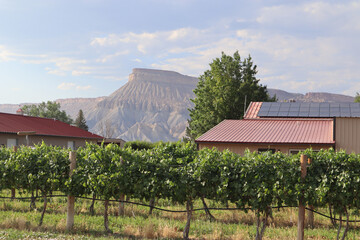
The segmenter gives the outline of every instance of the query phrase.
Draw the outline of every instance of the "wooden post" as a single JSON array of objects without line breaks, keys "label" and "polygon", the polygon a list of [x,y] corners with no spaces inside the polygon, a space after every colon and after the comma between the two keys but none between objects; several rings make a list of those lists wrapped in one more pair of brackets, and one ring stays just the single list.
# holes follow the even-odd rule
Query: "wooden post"
[{"label": "wooden post", "polygon": [[119,216],[125,216],[125,211],[124,202],[121,201],[124,201],[125,200],[125,196],[126,195],[122,194],[120,195],[120,199],[119,199],[121,202],[119,202]]},{"label": "wooden post", "polygon": [[[73,196],[68,196],[67,207],[67,220],[66,229],[67,231],[71,231],[72,230],[74,225],[75,203],[75,197]],[[75,151],[71,151],[69,154],[70,162],[70,174],[69,172],[70,177],[72,176],[73,172],[73,171],[76,167],[76,153]]]},{"label": "wooden post", "polygon": [[[16,195],[16,191],[13,187],[11,190],[11,200],[13,201],[15,199]],[[16,154],[17,150],[17,146],[13,146],[13,150]]]},{"label": "wooden post", "polygon": [[[313,229],[314,227],[314,215],[313,211],[308,210],[307,212],[308,214],[308,225],[311,226],[309,227]],[[312,161],[309,157],[308,160],[308,164],[310,165]],[[311,205],[308,207],[312,210],[314,210],[314,207]]]},{"label": "wooden post", "polygon": [[[303,198],[302,196],[299,200],[299,204],[298,223],[298,235],[297,239],[299,240],[303,240],[304,238],[304,232],[305,214],[305,207],[303,203]],[[307,156],[305,155],[301,155],[300,161],[301,165],[301,179],[304,180],[306,176],[307,168]]]},{"label": "wooden post", "polygon": [[[119,202],[119,216],[125,216],[125,206],[124,202]],[[118,200],[123,201],[125,200],[125,196],[126,195],[122,194],[120,195],[120,199]],[[122,157],[120,157],[120,162],[122,166],[124,162]]]}]

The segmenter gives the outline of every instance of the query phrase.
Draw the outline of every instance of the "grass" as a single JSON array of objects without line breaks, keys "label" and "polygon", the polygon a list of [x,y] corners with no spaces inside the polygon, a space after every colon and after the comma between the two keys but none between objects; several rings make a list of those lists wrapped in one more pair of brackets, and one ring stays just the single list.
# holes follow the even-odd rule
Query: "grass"
[{"label": "grass", "polygon": [[[147,207],[125,204],[125,216],[118,216],[118,203],[111,203],[109,209],[109,226],[113,233],[106,233],[103,226],[104,222],[103,215],[103,202],[97,201],[95,205],[95,213],[94,217],[88,211],[91,201],[87,200],[77,199],[75,206],[76,213],[74,231],[66,232],[66,198],[54,198],[49,202],[42,227],[38,226],[42,208],[41,199],[36,202],[36,209],[30,211],[29,202],[4,200],[0,200],[0,239],[181,239],[186,220],[186,213],[171,213],[154,210],[153,214],[149,216]],[[246,213],[242,211],[211,211],[218,221],[210,222],[203,211],[198,211],[193,214],[190,231],[190,239],[255,239],[256,223],[255,214],[250,211]],[[265,232],[264,239],[297,239],[297,208],[292,208],[273,211],[273,218]],[[332,227],[330,220],[315,214],[315,229],[305,228],[305,239],[336,239],[337,230]],[[347,239],[360,239],[360,223],[352,224]],[[159,200],[156,206],[177,210],[182,210],[186,207],[177,205],[165,200]],[[220,203],[208,201],[211,207],[223,207]],[[195,202],[195,208],[202,208],[201,201]],[[321,212],[327,212],[323,208]],[[7,192],[0,194],[4,196]]]}]

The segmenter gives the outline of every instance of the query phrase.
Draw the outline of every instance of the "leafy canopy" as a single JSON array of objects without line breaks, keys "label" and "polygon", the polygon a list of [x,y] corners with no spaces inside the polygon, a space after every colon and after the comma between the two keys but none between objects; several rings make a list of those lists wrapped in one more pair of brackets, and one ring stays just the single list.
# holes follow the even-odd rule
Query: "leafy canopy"
[{"label": "leafy canopy", "polygon": [[360,96],[359,92],[357,92],[355,97],[354,102],[356,102],[360,103]]},{"label": "leafy canopy", "polygon": [[66,123],[71,124],[73,121],[69,115],[67,115],[65,111],[61,111],[60,108],[60,104],[55,102],[56,101],[47,101],[47,103],[43,102],[37,105],[36,104],[28,105],[23,106],[22,109],[24,113],[30,116],[42,117],[47,118],[54,118],[61,121]]},{"label": "leafy canopy", "polygon": [[[232,56],[228,56],[222,52],[221,58],[214,59],[210,66],[210,70],[205,71],[204,74],[199,77],[199,81],[196,89],[194,90],[195,98],[190,100],[195,104],[193,108],[189,109],[190,113],[189,127],[187,129],[187,136],[193,139],[198,137],[225,119],[242,119],[245,110],[251,101],[275,101],[276,97],[271,98],[268,94],[266,86],[259,84],[259,79],[256,78],[257,68],[253,63],[251,57],[242,60],[237,50]],[[245,96],[246,98],[246,106],[245,103]]]},{"label": "leafy canopy", "polygon": [[87,124],[86,123],[86,122],[82,109],[80,109],[76,119],[75,122],[75,126],[76,126],[84,130],[88,131],[89,128]]}]

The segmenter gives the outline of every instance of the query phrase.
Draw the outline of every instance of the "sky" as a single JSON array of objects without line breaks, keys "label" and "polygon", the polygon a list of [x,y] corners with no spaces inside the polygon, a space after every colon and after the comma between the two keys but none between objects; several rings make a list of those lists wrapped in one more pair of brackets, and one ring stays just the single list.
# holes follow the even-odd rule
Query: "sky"
[{"label": "sky", "polygon": [[64,98],[91,97],[107,96],[125,84],[133,68],[147,68],[177,71],[182,74],[198,77],[209,69],[209,64],[223,52],[231,56],[237,50],[243,58],[251,56],[258,69],[257,77],[264,86],[297,93],[316,92],[329,92],[354,96],[360,89],[360,1],[248,0],[113,0],[0,0],[0,104],[9,103],[33,103]]}]

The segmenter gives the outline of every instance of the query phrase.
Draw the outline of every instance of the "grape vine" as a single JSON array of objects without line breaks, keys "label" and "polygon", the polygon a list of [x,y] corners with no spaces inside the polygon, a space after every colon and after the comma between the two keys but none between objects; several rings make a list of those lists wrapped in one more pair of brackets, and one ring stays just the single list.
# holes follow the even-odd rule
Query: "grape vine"
[{"label": "grape vine", "polygon": [[[209,199],[225,203],[229,201],[241,208],[249,207],[257,213],[258,218],[263,217],[263,223],[266,224],[270,206],[280,206],[284,205],[297,206],[299,197],[303,198],[305,204],[317,208],[330,206],[334,213],[347,216],[350,209],[360,210],[360,155],[348,154],[342,151],[326,150],[315,152],[310,149],[303,152],[313,161],[308,167],[305,181],[300,180],[300,172],[299,155],[288,155],[280,153],[253,153],[247,152],[242,156],[226,151],[221,152],[215,149],[205,149],[197,151],[193,144],[177,143],[161,143],[150,149],[134,150],[130,148],[123,149],[116,145],[101,146],[89,144],[77,150],[77,167],[69,178],[69,162],[68,158],[69,150],[40,144],[33,148],[21,147],[16,151],[4,147],[0,147],[0,189],[17,189],[21,191],[32,193],[38,190],[44,198],[56,190],[75,196],[88,196],[92,194],[105,200],[114,199],[120,199],[123,195],[148,201],[157,198],[169,199],[180,204],[186,204],[188,211],[188,219],[191,219],[192,203],[198,199]],[[190,226],[190,221],[186,224]]]}]

